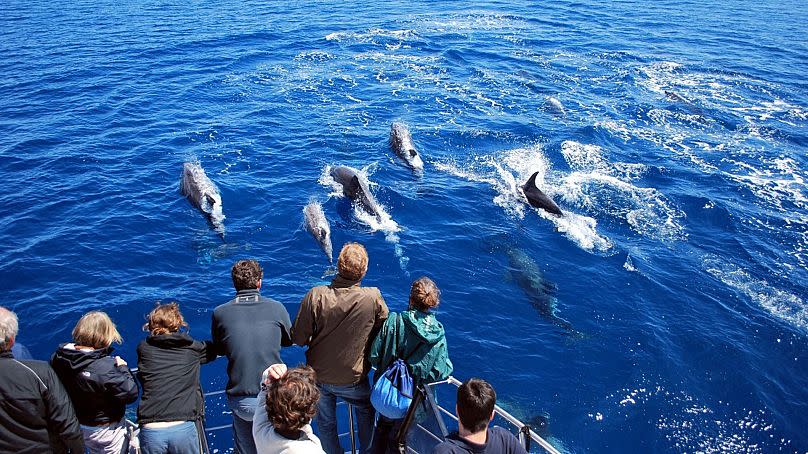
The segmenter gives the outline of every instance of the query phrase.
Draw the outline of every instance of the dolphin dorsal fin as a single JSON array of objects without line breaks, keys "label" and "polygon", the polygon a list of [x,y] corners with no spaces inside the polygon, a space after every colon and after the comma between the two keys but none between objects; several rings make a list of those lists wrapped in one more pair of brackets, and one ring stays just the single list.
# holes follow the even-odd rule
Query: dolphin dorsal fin
[{"label": "dolphin dorsal fin", "polygon": [[214,205],[216,201],[211,195],[206,193],[205,196],[206,199],[208,203],[212,206]]},{"label": "dolphin dorsal fin", "polygon": [[534,172],[527,182],[523,185],[523,188],[531,188],[529,187],[537,188],[537,186],[535,180],[539,172],[537,171],[538,172]]}]

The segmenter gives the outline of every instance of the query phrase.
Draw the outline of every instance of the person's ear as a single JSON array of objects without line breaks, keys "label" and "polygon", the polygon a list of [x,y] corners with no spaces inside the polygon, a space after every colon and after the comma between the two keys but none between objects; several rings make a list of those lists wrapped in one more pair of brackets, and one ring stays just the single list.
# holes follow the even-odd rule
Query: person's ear
[{"label": "person's ear", "polygon": [[492,411],[491,416],[490,414],[489,422],[492,421],[495,415],[495,411]]},{"label": "person's ear", "polygon": [[256,289],[260,289],[262,285],[262,278],[258,280],[256,285]]}]

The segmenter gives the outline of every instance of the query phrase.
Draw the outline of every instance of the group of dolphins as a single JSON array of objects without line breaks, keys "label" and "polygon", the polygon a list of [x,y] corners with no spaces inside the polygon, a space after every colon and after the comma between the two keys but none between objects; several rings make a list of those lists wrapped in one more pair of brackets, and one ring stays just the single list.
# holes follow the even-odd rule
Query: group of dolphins
[{"label": "group of dolphins", "polygon": [[[225,218],[222,208],[222,198],[219,190],[206,174],[200,163],[186,162],[183,166],[180,191],[190,202],[206,216],[213,229],[224,239],[225,230],[223,222]],[[569,323],[557,317],[555,300],[549,288],[543,284],[537,265],[526,257],[509,252],[511,267],[519,272],[517,281],[530,298],[533,305],[545,317],[557,325],[570,331]],[[330,177],[342,187],[343,194],[353,202],[357,208],[381,221],[382,209],[369,189],[366,179],[358,174],[358,170],[341,165],[330,168]],[[424,165],[423,161],[413,142],[410,131],[404,123],[393,122],[390,129],[389,146],[403,162],[415,172],[422,172]],[[314,237],[329,260],[333,262],[330,225],[319,202],[312,200],[303,208],[305,229]],[[521,187],[524,199],[530,205],[560,217],[564,214],[553,201],[536,186],[537,171]]]}]

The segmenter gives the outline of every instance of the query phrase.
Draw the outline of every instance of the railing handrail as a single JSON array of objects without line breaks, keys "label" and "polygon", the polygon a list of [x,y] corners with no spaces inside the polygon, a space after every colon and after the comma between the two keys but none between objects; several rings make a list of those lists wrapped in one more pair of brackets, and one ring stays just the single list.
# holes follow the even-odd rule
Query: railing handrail
[{"label": "railing handrail", "polygon": [[[494,411],[519,430],[522,430],[526,425],[508,412],[498,405],[495,404]],[[559,451],[543,438],[528,427],[530,438],[551,454],[561,454]],[[427,384],[426,386],[433,386],[447,383],[459,387],[463,383],[452,376],[450,376],[443,380]],[[437,406],[446,414],[447,414],[457,421],[457,418],[441,406]]]}]

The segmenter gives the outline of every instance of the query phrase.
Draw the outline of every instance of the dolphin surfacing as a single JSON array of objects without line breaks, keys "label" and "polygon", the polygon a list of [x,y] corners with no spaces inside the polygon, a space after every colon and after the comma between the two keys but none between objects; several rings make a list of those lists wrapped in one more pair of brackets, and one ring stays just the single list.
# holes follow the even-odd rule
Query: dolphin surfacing
[{"label": "dolphin surfacing", "polygon": [[373,196],[363,178],[360,178],[356,170],[346,166],[337,166],[330,170],[331,177],[342,186],[344,195],[353,201],[362,209],[369,214],[380,220],[380,208],[378,203]]},{"label": "dolphin surfacing", "polygon": [[419,171],[423,171],[423,162],[412,141],[410,132],[405,124],[398,122],[394,122],[391,126],[389,143],[391,147],[395,152],[408,166],[414,170]]},{"label": "dolphin surfacing", "polygon": [[324,214],[321,204],[315,201],[311,201],[303,209],[304,215],[304,219],[307,231],[314,237],[328,258],[330,263],[333,263],[331,235],[329,223]]},{"label": "dolphin surfacing", "polygon": [[225,218],[222,209],[222,199],[218,187],[209,179],[201,165],[197,163],[184,162],[180,185],[180,192],[188,199],[190,203],[204,214],[216,232],[224,239],[225,229],[223,222]]},{"label": "dolphin surfacing", "polygon": [[559,216],[563,216],[563,214],[559,207],[554,203],[552,199],[542,192],[536,185],[535,179],[536,179],[538,172],[535,172],[526,183],[522,186],[522,190],[529,204],[534,207],[542,209],[552,214]]}]

